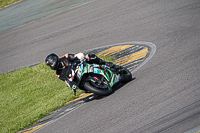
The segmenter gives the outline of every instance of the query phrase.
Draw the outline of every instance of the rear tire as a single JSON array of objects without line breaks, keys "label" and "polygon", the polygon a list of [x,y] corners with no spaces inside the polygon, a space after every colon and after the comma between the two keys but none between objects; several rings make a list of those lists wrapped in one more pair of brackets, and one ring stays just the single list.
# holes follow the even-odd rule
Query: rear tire
[{"label": "rear tire", "polygon": [[121,82],[123,83],[127,83],[132,80],[132,74],[131,73],[128,69],[124,68],[123,69],[120,73],[122,79]]}]

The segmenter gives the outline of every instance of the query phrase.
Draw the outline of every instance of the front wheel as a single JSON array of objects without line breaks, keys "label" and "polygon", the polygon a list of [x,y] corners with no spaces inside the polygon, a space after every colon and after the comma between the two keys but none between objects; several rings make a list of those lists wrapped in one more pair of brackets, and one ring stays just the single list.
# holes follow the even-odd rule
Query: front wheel
[{"label": "front wheel", "polygon": [[95,94],[103,96],[106,96],[112,93],[113,92],[112,88],[106,85],[106,84],[99,86],[92,82],[92,81],[88,81],[84,83],[84,88],[89,91]]}]

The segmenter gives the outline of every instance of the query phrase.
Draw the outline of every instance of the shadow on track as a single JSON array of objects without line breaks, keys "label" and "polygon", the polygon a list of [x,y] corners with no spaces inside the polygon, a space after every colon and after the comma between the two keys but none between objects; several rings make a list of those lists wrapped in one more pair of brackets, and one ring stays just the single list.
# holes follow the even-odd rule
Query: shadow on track
[{"label": "shadow on track", "polygon": [[[100,100],[104,98],[109,96],[110,95],[104,96],[102,96],[94,94],[93,97],[94,98],[88,98],[85,102],[85,103],[95,100]],[[114,92],[115,94],[115,91],[119,90],[121,88],[125,85],[127,84],[125,83],[120,83],[116,84],[113,88],[113,93],[109,94],[112,95]],[[135,77],[131,79],[133,80],[129,81],[131,82],[137,78]]]}]

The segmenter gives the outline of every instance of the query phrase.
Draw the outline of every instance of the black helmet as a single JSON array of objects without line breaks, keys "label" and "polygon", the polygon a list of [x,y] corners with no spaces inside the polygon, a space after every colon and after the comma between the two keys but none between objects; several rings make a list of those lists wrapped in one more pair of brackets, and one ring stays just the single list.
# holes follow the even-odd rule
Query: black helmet
[{"label": "black helmet", "polygon": [[46,65],[51,67],[51,69],[56,70],[58,68],[59,62],[58,64],[59,60],[58,62],[59,59],[57,55],[53,53],[49,55],[48,55],[45,60]]}]

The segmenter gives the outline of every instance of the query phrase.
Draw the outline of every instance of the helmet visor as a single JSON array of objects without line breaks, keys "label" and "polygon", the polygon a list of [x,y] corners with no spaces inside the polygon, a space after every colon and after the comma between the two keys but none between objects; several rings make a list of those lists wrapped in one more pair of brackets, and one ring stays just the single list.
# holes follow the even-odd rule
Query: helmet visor
[{"label": "helmet visor", "polygon": [[49,63],[49,66],[53,67],[55,64],[55,62],[51,62],[53,63]]},{"label": "helmet visor", "polygon": [[47,60],[46,65],[51,66],[55,65],[56,60],[55,60],[52,58],[51,58]]}]

